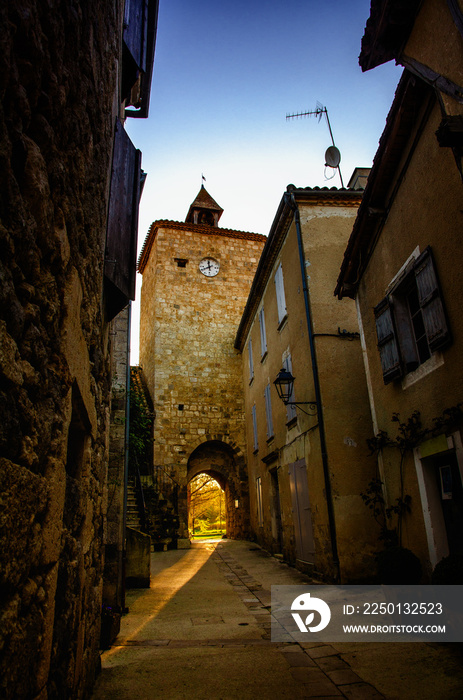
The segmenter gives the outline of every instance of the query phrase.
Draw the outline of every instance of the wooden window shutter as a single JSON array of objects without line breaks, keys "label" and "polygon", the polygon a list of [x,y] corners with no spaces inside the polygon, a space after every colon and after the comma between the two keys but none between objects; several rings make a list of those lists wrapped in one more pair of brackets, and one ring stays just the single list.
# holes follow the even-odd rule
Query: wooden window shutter
[{"label": "wooden window shutter", "polygon": [[148,0],[125,0],[123,40],[135,64],[139,70],[146,71],[146,66],[147,33],[148,25]]},{"label": "wooden window shutter", "polygon": [[270,393],[271,389],[270,388],[270,384],[266,385],[264,394],[265,396],[265,401],[267,424],[267,437],[269,438],[273,437],[274,433],[272,416],[271,397]]},{"label": "wooden window shutter", "polygon": [[266,354],[267,350],[266,329],[265,326],[265,320],[264,309],[262,308],[259,313],[260,334],[261,344],[261,355],[262,357]]},{"label": "wooden window shutter", "polygon": [[148,117],[156,38],[159,0],[125,0],[123,36],[121,98],[121,102],[126,101],[125,107],[133,105],[133,110],[125,110],[125,116],[144,118]]},{"label": "wooden window shutter", "polygon": [[254,375],[253,358],[252,345],[252,341],[250,338],[248,345],[248,349],[249,369],[250,381],[253,379]]},{"label": "wooden window shutter", "polygon": [[256,497],[257,515],[258,525],[263,527],[263,517],[262,494],[262,486],[261,477],[256,477]]},{"label": "wooden window shutter", "polygon": [[116,124],[108,215],[104,275],[110,283],[108,311],[111,318],[124,308],[130,300],[135,299],[137,234],[138,230],[138,214],[141,180],[141,153],[133,145],[123,127],[119,119]]},{"label": "wooden window shutter", "polygon": [[278,322],[281,323],[284,319],[287,313],[285,297],[284,288],[283,276],[282,265],[280,264],[277,269],[275,275],[274,282],[275,280],[276,293],[278,312]]},{"label": "wooden window shutter", "polygon": [[414,371],[420,363],[416,345],[415,338],[410,320],[410,312],[405,296],[393,293],[391,296],[393,307],[395,327],[397,331],[396,337],[400,350],[400,356],[407,372]]},{"label": "wooden window shutter", "polygon": [[253,445],[255,452],[258,448],[258,439],[257,422],[256,411],[256,407],[257,406],[253,405],[252,409],[252,413],[253,435]]},{"label": "wooden window shutter", "polygon": [[385,297],[374,309],[379,350],[383,374],[384,383],[387,384],[402,375],[399,350],[393,320],[391,303],[389,298]]},{"label": "wooden window shutter", "polygon": [[427,247],[417,259],[414,268],[416,283],[418,291],[418,295],[428,342],[431,352],[437,351],[447,345],[451,339],[451,335],[447,321],[432,253],[430,247]]}]

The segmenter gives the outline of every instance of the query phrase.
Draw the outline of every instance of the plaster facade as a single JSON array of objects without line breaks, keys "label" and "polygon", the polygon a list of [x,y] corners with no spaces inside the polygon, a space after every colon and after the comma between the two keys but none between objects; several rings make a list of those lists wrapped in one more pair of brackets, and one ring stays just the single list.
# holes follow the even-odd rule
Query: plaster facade
[{"label": "plaster facade", "polygon": [[[379,472],[387,505],[405,496],[411,497],[410,507],[401,520],[401,543],[420,558],[426,579],[442,557],[460,552],[463,527],[461,412],[459,407],[463,398],[462,337],[459,295],[461,288],[460,261],[462,251],[460,230],[461,208],[461,154],[458,121],[448,121],[448,117],[462,114],[462,102],[458,95],[450,95],[452,81],[461,85],[462,68],[461,37],[447,3],[428,0],[407,21],[408,38],[402,50],[394,46],[394,57],[415,73],[418,61],[447,79],[429,82],[429,73],[423,72],[421,79],[406,69],[397,89],[355,226],[347,248],[336,291],[338,295],[356,298],[362,334],[374,432],[385,431],[395,439],[398,425],[391,420],[396,412],[404,423],[419,411],[422,434],[414,436],[401,468],[399,450],[386,446],[380,453]],[[376,46],[381,46],[381,28],[372,14],[361,60],[369,68],[380,62],[371,39],[377,37]],[[383,338],[378,307],[384,298],[388,301],[393,334]],[[442,141],[450,123],[455,141]],[[415,310],[410,295],[416,288],[419,302]],[[420,280],[421,271],[426,270],[426,287]],[[409,318],[418,318],[411,327]],[[403,317],[404,299],[407,315]]]},{"label": "plaster facade", "polygon": [[[370,574],[370,557],[373,541],[367,511],[360,496],[366,475],[374,468],[374,462],[368,458],[366,440],[371,435],[367,390],[354,303],[338,303],[332,295],[340,258],[351,229],[362,194],[355,190],[299,189],[289,186],[278,209],[235,342],[243,358],[252,529],[260,544],[300,568],[315,572],[330,580],[361,580]],[[316,402],[316,374],[320,385],[321,399],[318,407],[304,403],[298,408],[286,407],[277,395],[274,382],[282,366],[295,377],[293,402]],[[303,286],[307,289],[310,324],[315,356],[311,352]],[[301,271],[296,222],[297,214],[300,221],[304,276]],[[286,312],[282,314],[277,281],[281,269]],[[322,451],[327,455],[328,472],[324,473]],[[322,419],[325,445],[321,442]]]},{"label": "plaster facade", "polygon": [[[157,221],[152,224],[139,261],[139,270],[143,276],[141,299],[140,344],[140,362],[153,402],[156,416],[154,431],[154,466],[170,473],[178,491],[178,504],[180,520],[179,539],[188,542],[187,519],[187,482],[200,471],[211,471],[227,492],[227,531],[230,536],[246,536],[248,529],[245,430],[241,367],[241,359],[232,345],[237,325],[245,304],[265,239],[262,235],[218,228],[212,216],[210,225],[196,224],[192,216],[189,222]],[[208,259],[215,261],[219,267],[218,273],[212,276],[203,275],[199,268],[201,261]],[[198,208],[204,213],[222,211],[211,198]]]}]

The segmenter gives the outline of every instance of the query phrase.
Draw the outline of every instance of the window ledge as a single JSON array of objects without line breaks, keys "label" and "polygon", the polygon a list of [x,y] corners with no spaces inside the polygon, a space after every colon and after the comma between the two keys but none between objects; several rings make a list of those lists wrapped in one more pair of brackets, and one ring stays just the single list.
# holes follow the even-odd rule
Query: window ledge
[{"label": "window ledge", "polygon": [[278,458],[278,450],[274,450],[262,458],[262,462],[263,462],[268,465],[269,464],[277,460]]},{"label": "window ledge", "polygon": [[268,352],[267,349],[261,357],[261,363],[263,363],[266,359],[268,355]]},{"label": "window ledge", "polygon": [[444,364],[443,354],[440,352],[436,352],[425,362],[412,372],[408,373],[402,380],[402,389],[405,390]]},{"label": "window ledge", "polygon": [[268,437],[266,441],[268,445],[273,442],[275,436],[273,435],[269,437]]},{"label": "window ledge", "polygon": [[288,316],[288,314],[285,314],[285,315],[281,321],[278,325],[277,329],[279,333],[282,329],[283,329],[287,322]]},{"label": "window ledge", "polygon": [[254,380],[254,376],[252,376],[249,381],[249,386],[251,386],[253,384]]},{"label": "window ledge", "polygon": [[296,415],[287,422],[286,421],[286,426],[289,430],[297,425],[297,415]]},{"label": "window ledge", "polygon": [[259,449],[258,447],[254,449],[253,452],[254,455],[258,453]]}]

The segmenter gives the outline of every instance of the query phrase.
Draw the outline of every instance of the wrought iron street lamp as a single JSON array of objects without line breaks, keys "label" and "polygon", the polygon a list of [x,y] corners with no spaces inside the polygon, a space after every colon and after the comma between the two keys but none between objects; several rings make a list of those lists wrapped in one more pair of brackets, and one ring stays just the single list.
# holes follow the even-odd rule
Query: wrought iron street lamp
[{"label": "wrought iron street lamp", "polygon": [[[295,378],[290,372],[282,368],[279,373],[274,383],[276,389],[279,397],[287,407],[294,405],[308,415],[315,415],[317,412],[317,404],[315,401],[303,402],[298,402],[290,401],[290,399],[293,394],[293,390]],[[311,412],[309,412],[302,408],[301,405],[308,405]]]}]

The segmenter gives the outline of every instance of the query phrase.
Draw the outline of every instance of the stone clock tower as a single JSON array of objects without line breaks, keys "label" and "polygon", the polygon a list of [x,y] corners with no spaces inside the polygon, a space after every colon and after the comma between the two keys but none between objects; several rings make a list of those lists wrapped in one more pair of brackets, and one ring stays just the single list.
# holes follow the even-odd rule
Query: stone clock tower
[{"label": "stone clock tower", "polygon": [[154,445],[154,473],[171,483],[180,516],[179,546],[188,546],[187,482],[199,473],[209,473],[225,488],[227,504],[227,536],[245,537],[248,529],[248,495],[241,358],[234,348],[234,339],[266,237],[259,234],[219,228],[218,223],[223,211],[203,186],[189,209],[185,222],[158,220],[151,225],[139,259],[139,271],[143,276],[140,325],[140,362],[155,408]]}]

